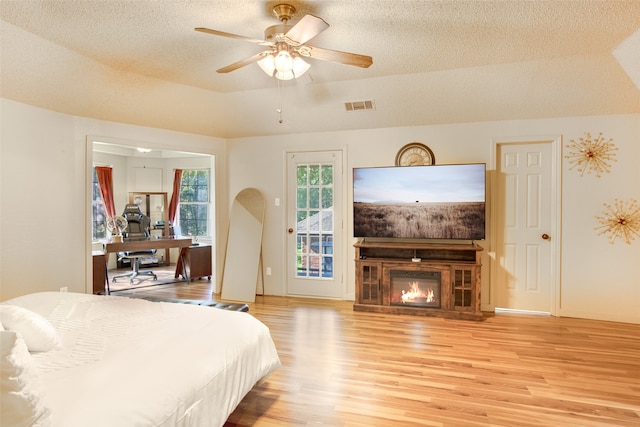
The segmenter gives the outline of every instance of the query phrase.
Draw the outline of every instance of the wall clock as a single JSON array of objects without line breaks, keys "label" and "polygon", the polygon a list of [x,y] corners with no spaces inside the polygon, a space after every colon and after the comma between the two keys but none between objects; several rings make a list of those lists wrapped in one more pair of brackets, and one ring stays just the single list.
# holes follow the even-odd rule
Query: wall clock
[{"label": "wall clock", "polygon": [[431,149],[425,145],[417,142],[412,142],[402,147],[397,153],[395,161],[396,166],[414,166],[431,165],[435,164],[435,157]]}]

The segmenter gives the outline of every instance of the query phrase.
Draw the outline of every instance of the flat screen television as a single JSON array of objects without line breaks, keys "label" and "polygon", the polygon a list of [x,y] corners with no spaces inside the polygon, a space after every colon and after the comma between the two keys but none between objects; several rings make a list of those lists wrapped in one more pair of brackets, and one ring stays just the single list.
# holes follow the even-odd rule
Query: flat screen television
[{"label": "flat screen television", "polygon": [[353,221],[354,237],[365,238],[440,239],[481,240],[485,238],[486,172],[486,164],[482,163],[421,166],[389,167],[366,167],[353,169]]}]

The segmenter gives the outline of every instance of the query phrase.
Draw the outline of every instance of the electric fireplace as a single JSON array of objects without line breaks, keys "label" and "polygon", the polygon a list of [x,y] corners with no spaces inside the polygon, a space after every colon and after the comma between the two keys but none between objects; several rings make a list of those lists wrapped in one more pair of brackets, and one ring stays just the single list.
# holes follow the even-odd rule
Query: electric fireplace
[{"label": "electric fireplace", "polygon": [[441,272],[437,271],[420,271],[390,270],[390,277],[391,281],[390,288],[390,305],[441,308]]}]

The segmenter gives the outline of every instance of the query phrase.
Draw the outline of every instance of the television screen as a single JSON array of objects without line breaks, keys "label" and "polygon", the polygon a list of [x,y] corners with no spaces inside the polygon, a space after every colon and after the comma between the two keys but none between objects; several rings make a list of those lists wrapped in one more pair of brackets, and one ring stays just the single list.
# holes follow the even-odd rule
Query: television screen
[{"label": "television screen", "polygon": [[353,168],[353,201],[354,237],[420,239],[448,239],[479,240],[485,238],[485,185],[486,165],[482,163],[468,164],[394,167]]}]

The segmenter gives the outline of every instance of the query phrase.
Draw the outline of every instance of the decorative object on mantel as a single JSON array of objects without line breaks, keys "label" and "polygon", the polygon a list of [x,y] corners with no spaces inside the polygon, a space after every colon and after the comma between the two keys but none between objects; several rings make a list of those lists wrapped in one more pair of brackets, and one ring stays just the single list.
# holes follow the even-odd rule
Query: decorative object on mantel
[{"label": "decorative object on mantel", "polygon": [[585,132],[585,138],[579,138],[578,141],[571,139],[570,144],[566,146],[570,152],[564,157],[569,159],[570,170],[576,168],[582,177],[586,171],[589,175],[593,171],[598,178],[604,172],[610,173],[611,162],[616,162],[615,153],[618,149],[611,138],[605,140],[601,131],[597,137],[593,139],[589,132]]},{"label": "decorative object on mantel", "polygon": [[636,236],[640,237],[640,207],[636,199],[631,199],[626,202],[620,200],[616,198],[613,205],[604,203],[607,210],[603,215],[595,217],[601,225],[595,228],[595,230],[601,230],[598,235],[607,234],[609,239],[609,243],[613,244],[617,238],[624,238],[627,244],[631,244],[631,240],[634,240]]},{"label": "decorative object on mantel", "polygon": [[414,166],[431,165],[435,164],[435,157],[432,150],[424,144],[416,142],[412,142],[402,147],[398,152],[396,156],[395,163],[396,166]]}]

